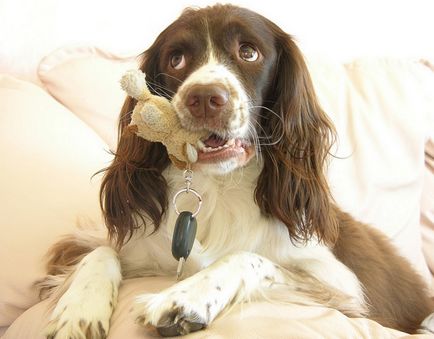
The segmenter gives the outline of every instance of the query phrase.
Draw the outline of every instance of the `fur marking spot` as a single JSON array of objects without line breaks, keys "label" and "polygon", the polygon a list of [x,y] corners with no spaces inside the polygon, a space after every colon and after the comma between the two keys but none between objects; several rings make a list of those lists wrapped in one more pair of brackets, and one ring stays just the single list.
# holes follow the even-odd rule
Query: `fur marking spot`
[{"label": "fur marking spot", "polygon": [[101,337],[102,338],[106,338],[106,332],[103,326],[101,321],[98,321],[98,330]]}]

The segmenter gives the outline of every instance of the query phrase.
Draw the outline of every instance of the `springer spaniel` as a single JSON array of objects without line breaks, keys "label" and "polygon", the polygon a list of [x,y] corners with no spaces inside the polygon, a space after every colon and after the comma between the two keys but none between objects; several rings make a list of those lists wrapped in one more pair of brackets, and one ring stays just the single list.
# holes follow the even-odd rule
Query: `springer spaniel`
[{"label": "springer spaniel", "polygon": [[[424,284],[406,260],[399,256],[389,241],[379,232],[354,220],[334,205],[324,173],[325,164],[334,136],[333,126],[318,104],[305,63],[299,50],[289,35],[261,15],[230,5],[218,5],[202,9],[188,9],[162,33],[146,52],[141,67],[154,93],[170,98],[184,127],[189,130],[207,129],[209,136],[198,144],[198,162],[194,164],[193,186],[203,195],[203,205],[198,217],[198,233],[190,256],[187,260],[182,281],[157,294],[138,296],[134,305],[138,324],[154,326],[162,336],[184,334],[204,328],[231,305],[255,298],[332,307],[351,317],[368,317],[386,326],[412,333],[421,328],[434,329],[433,309]],[[53,294],[56,302],[46,334],[48,338],[102,338],[106,336],[122,278],[151,275],[176,275],[177,263],[171,254],[171,239],[177,215],[169,201],[183,185],[183,172],[172,165],[162,144],[148,142],[126,131],[136,100],[128,97],[121,112],[119,143],[113,162],[106,170],[101,189],[101,204],[111,241],[106,245],[90,237],[68,237],[53,247],[42,292]],[[194,211],[196,202],[188,199],[182,203],[186,210]]]}]

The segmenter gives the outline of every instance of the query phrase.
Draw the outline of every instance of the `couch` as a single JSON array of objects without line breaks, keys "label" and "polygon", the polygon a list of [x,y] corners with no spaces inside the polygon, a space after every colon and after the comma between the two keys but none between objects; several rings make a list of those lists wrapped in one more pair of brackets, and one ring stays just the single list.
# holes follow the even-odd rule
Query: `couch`
[{"label": "couch", "polygon": [[[62,48],[44,57],[39,63],[36,79],[24,80],[5,73],[0,74],[0,148],[2,174],[0,178],[1,233],[0,242],[0,333],[5,339],[42,338],[41,330],[48,321],[48,300],[39,302],[34,283],[44,275],[44,255],[48,247],[63,235],[78,228],[89,229],[104,236],[105,232],[99,207],[98,194],[101,175],[95,173],[109,164],[116,146],[116,119],[125,96],[118,86],[118,79],[125,70],[137,67],[138,58],[115,55],[94,47],[75,47]],[[339,205],[359,220],[372,224],[390,237],[402,255],[406,257],[431,287],[434,267],[434,68],[428,60],[401,58],[363,58],[344,63],[308,55],[307,60],[320,102],[335,124],[339,135],[329,166],[328,176],[334,197]],[[408,334],[386,328],[368,319],[349,319],[337,311],[325,308],[253,302],[241,305],[217,320],[205,331],[189,335],[193,338],[403,338]],[[119,303],[112,318],[109,338],[143,338],[157,336],[153,329],[143,329],[135,324],[129,310],[136,294],[158,291],[174,283],[174,277],[148,277],[128,280],[122,283]]]}]

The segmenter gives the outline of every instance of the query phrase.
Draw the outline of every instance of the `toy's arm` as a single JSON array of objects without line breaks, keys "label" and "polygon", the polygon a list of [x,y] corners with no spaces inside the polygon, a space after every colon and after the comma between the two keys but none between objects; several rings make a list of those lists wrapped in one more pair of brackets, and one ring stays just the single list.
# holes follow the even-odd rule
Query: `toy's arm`
[{"label": "toy's arm", "polygon": [[144,73],[139,70],[128,70],[122,77],[120,81],[121,88],[130,96],[138,100],[142,100],[143,101],[148,99],[152,94],[150,93],[146,83],[146,77]]}]

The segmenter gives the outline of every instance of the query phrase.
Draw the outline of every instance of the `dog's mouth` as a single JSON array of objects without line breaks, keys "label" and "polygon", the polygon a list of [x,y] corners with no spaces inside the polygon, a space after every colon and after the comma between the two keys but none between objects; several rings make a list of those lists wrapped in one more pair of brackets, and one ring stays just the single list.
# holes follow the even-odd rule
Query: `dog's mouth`
[{"label": "dog's mouth", "polygon": [[243,138],[225,138],[212,132],[209,136],[202,140],[198,141],[198,161],[203,163],[207,163],[220,162],[233,158],[242,156],[246,156],[250,157],[253,151],[252,144],[247,140]]}]

